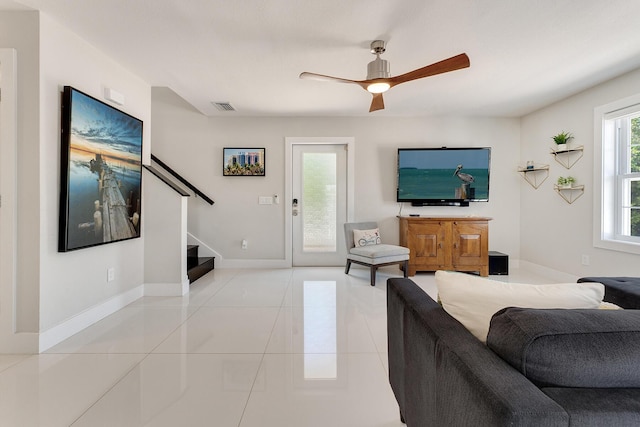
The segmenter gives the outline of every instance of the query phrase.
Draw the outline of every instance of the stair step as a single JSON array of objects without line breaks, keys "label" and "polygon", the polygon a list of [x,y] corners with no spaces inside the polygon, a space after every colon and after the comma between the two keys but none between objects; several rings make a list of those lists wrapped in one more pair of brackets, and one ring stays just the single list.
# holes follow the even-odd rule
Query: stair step
[{"label": "stair step", "polygon": [[187,258],[198,258],[198,245],[188,245],[187,248]]},{"label": "stair step", "polygon": [[198,266],[200,262],[200,258],[196,257],[187,257],[187,270],[189,270]]},{"label": "stair step", "polygon": [[198,258],[188,258],[187,263],[187,275],[189,279],[189,283],[192,283],[210,271],[214,269],[214,263],[215,257],[200,257]]}]

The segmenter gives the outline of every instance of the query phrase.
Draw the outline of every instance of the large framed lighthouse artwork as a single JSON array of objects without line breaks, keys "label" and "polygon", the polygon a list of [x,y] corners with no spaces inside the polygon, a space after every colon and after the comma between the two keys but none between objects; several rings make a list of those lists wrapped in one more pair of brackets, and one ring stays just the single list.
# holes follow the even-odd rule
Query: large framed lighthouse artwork
[{"label": "large framed lighthouse artwork", "polygon": [[58,252],[64,252],[136,238],[140,237],[143,122],[138,119],[70,86],[65,86],[62,95],[61,126],[61,180]]}]

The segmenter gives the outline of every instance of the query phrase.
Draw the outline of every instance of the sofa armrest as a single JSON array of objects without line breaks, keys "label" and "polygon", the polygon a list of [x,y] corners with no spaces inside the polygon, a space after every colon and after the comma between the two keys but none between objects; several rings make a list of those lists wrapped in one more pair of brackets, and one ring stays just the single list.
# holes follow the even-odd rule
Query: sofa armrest
[{"label": "sofa armrest", "polygon": [[[387,280],[387,322],[389,381],[399,406],[401,414],[405,414],[405,358],[404,353],[405,343],[412,338],[405,334],[405,311],[420,307],[423,312],[442,308],[410,279],[392,278]],[[435,384],[431,380],[428,384]]]},{"label": "sofa armrest", "polygon": [[503,426],[509,425],[528,426],[566,426],[569,422],[567,413],[533,384],[490,350],[447,313],[410,279],[389,279],[387,292],[388,306],[389,374],[392,387],[408,426],[446,425]]},{"label": "sofa armrest", "polygon": [[569,426],[569,417],[565,410],[531,382],[495,354],[460,325],[461,329],[451,324],[448,319],[435,328],[441,337],[436,348],[435,361],[437,376],[437,425],[511,426]]}]

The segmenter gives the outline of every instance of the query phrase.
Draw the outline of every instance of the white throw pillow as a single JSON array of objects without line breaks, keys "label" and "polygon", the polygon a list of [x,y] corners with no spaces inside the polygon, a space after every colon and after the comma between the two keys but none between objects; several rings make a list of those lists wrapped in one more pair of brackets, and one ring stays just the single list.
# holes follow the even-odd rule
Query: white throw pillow
[{"label": "white throw pillow", "polygon": [[608,302],[604,302],[604,301],[600,304],[599,309],[606,310],[623,310],[623,308],[615,304]]},{"label": "white throw pillow", "polygon": [[475,336],[485,343],[491,318],[497,311],[507,307],[536,308],[591,309],[598,309],[604,296],[604,285],[597,283],[570,283],[535,285],[515,283],[507,283],[488,279],[463,273],[444,271],[437,271],[435,275],[439,298],[445,311],[460,322]]},{"label": "white throw pillow", "polygon": [[359,247],[371,245],[376,245],[381,243],[380,233],[378,228],[373,229],[365,230],[354,229],[353,234],[355,247]]}]

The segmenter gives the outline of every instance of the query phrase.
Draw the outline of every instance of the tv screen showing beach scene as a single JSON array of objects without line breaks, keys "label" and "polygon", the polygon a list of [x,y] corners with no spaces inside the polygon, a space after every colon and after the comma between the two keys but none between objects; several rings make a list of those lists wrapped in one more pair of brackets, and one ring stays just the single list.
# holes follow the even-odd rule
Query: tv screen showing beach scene
[{"label": "tv screen showing beach scene", "polygon": [[62,98],[61,178],[59,244],[59,251],[63,252],[140,237],[143,122],[136,118],[69,86],[65,86]]},{"label": "tv screen showing beach scene", "polygon": [[487,201],[489,197],[490,155],[490,148],[410,148],[398,150],[398,169],[397,202],[421,202],[458,200],[479,201]]}]

